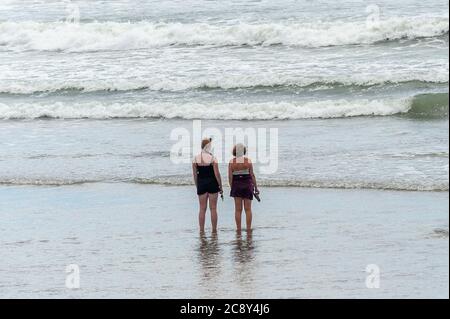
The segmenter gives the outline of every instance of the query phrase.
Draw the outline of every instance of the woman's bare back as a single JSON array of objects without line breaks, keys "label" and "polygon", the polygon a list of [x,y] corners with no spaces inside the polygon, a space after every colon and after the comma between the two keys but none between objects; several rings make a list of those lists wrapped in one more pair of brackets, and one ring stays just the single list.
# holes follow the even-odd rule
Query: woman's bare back
[{"label": "woman's bare back", "polygon": [[232,171],[241,171],[250,169],[252,167],[252,163],[250,159],[246,157],[241,157],[239,158],[233,158],[230,162],[230,164]]},{"label": "woman's bare back", "polygon": [[212,154],[205,152],[203,152],[194,157],[194,162],[199,166],[207,166],[212,164],[215,160],[215,159]]}]

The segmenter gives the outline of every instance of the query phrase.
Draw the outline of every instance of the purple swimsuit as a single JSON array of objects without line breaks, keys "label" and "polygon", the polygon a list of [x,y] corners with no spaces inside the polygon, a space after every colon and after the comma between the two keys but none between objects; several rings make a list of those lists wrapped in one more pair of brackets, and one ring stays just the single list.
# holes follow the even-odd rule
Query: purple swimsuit
[{"label": "purple swimsuit", "polygon": [[251,175],[249,174],[236,174],[238,175],[233,175],[233,179],[230,196],[233,197],[246,199],[253,200],[254,190],[253,180]]}]

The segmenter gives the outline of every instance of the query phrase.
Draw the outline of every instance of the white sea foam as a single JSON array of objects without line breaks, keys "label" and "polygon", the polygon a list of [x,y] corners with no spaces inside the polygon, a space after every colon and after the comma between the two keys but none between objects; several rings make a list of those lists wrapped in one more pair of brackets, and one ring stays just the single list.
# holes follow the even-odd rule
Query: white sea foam
[{"label": "white sea foam", "polygon": [[249,45],[286,45],[291,46],[314,47],[360,44],[371,44],[383,41],[439,36],[449,32],[449,17],[419,17],[393,17],[383,20],[375,27],[366,25],[365,21],[345,22],[341,21],[308,23],[266,23],[254,24],[242,23],[231,25],[196,23],[192,24],[139,22],[135,23],[97,22],[79,24],[69,24],[62,22],[45,23],[29,22],[6,22],[0,23],[0,46],[16,50],[61,51],[77,52],[111,50],[125,50],[176,45],[234,46]]},{"label": "white sea foam", "polygon": [[[424,183],[419,183],[404,181],[392,181],[378,182],[366,181],[334,180],[283,179],[278,180],[266,179],[259,179],[259,185],[263,187],[287,187],[310,188],[347,189],[366,189],[381,190],[404,191],[421,191],[448,192],[449,188],[448,182]],[[16,185],[37,186],[62,186],[79,185],[95,183],[109,183],[112,181],[104,180],[66,179],[49,179],[41,178],[37,179],[29,178],[0,178],[0,185],[12,186]],[[160,177],[136,178],[113,181],[116,182],[156,185],[173,186],[193,186],[192,178],[188,176],[162,176]]]},{"label": "white sea foam", "polygon": [[48,92],[78,91],[82,92],[143,90],[177,92],[189,90],[216,89],[228,90],[262,88],[271,89],[306,89],[312,91],[327,89],[331,89],[335,87],[367,87],[377,85],[407,84],[413,82],[444,84],[448,83],[448,75],[449,69],[447,65],[417,72],[403,73],[394,73],[389,68],[372,74],[351,74],[339,76],[328,76],[324,78],[305,77],[274,74],[256,75],[224,75],[220,77],[200,78],[170,78],[154,76],[145,78],[125,79],[118,78],[112,79],[105,79],[99,78],[82,80],[66,78],[41,79],[43,80],[30,79],[26,81],[0,81],[0,94],[30,94]]},{"label": "white sea foam", "polygon": [[[420,183],[401,181],[393,181],[377,182],[367,181],[335,180],[319,180],[297,179],[281,179],[277,180],[269,179],[259,179],[258,184],[263,187],[288,187],[311,188],[349,189],[366,189],[383,190],[406,191],[433,191],[448,192],[449,188],[448,182],[436,183]],[[131,182],[141,184],[149,184],[173,186],[180,186],[193,185],[192,178],[190,177],[167,177],[163,176],[161,177],[133,179]]]},{"label": "white sea foam", "polygon": [[0,185],[11,186],[19,185],[24,186],[61,186],[80,185],[94,183],[97,181],[80,179],[79,180],[75,179],[45,179],[23,178],[0,178]]},{"label": "white sea foam", "polygon": [[225,104],[215,103],[210,104],[190,103],[180,105],[172,104],[120,103],[106,104],[95,102],[69,104],[60,102],[52,104],[24,103],[6,104],[0,103],[0,119],[29,119],[46,117],[53,118],[73,119],[82,118],[100,119],[119,118],[159,118],[208,119],[235,120],[266,120],[277,119],[281,120],[294,119],[351,117],[358,116],[384,116],[408,112],[412,104],[411,99],[400,99],[398,100],[333,100],[298,103],[281,102],[247,103],[229,103]]}]

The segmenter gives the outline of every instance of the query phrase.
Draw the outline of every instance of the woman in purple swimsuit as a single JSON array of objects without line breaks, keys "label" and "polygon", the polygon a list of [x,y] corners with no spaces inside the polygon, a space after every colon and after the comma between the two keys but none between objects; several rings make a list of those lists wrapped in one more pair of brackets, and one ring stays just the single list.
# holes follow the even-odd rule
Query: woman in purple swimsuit
[{"label": "woman in purple swimsuit", "polygon": [[231,197],[233,197],[235,201],[235,218],[237,230],[241,232],[241,219],[242,211],[245,210],[246,218],[246,225],[247,231],[251,231],[252,221],[252,202],[254,195],[259,195],[256,179],[254,172],[252,161],[246,156],[247,148],[241,144],[237,144],[233,149],[233,154],[234,158],[230,161],[228,170],[229,182],[231,189]]}]

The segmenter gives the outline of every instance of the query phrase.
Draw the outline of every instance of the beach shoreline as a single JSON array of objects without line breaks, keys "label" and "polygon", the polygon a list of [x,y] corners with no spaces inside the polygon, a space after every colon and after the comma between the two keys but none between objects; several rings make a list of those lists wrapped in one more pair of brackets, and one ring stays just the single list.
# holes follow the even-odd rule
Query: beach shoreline
[{"label": "beach shoreline", "polygon": [[[385,0],[374,3],[353,0],[203,1],[142,1],[138,0],[40,1],[7,0],[0,5],[0,298],[243,298],[449,298],[449,1]],[[260,188],[262,202],[253,202],[253,232],[235,232],[235,201],[229,197],[231,183],[235,196],[248,198]],[[208,213],[206,234],[202,234],[205,198],[196,194],[218,191],[216,181],[225,185],[225,201],[219,200],[219,232],[213,235]],[[244,144],[252,166],[229,165],[237,144]],[[192,160],[205,150],[215,158],[206,156],[211,168],[196,168]],[[248,170],[254,183],[233,183],[233,172],[243,181]]]},{"label": "beach shoreline", "polygon": [[[194,187],[124,184],[99,184],[66,186],[0,186],[2,225],[1,254],[4,262],[1,267],[1,298],[11,298],[250,298],[448,298],[448,192],[416,192],[282,188],[262,188],[262,204],[255,203],[254,229],[251,238],[245,231],[240,238],[234,230],[233,205],[228,197],[219,204],[219,230],[217,238],[211,235],[209,225],[205,238],[199,235],[196,220],[197,212]],[[72,290],[65,287],[65,267],[72,264],[80,265],[81,289]],[[381,270],[381,288],[372,290],[366,287],[366,266],[377,264]]]}]

